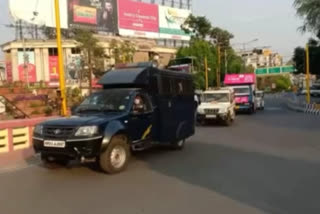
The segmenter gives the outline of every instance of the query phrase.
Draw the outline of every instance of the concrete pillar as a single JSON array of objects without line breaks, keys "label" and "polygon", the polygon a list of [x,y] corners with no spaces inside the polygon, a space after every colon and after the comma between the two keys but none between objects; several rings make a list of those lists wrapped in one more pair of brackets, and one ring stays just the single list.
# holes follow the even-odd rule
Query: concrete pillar
[{"label": "concrete pillar", "polygon": [[13,82],[15,81],[19,81],[18,63],[18,50],[16,49],[11,49],[12,69],[12,74]]},{"label": "concrete pillar", "polygon": [[37,47],[34,51],[35,58],[36,74],[36,80],[37,82],[44,81],[43,75],[44,77],[43,72],[44,72],[42,68],[42,58],[40,53],[40,49],[38,48]]},{"label": "concrete pillar", "polygon": [[49,66],[49,52],[48,48],[43,48],[42,51],[42,59],[43,65],[44,75],[44,79],[47,83],[48,82],[50,81]]}]

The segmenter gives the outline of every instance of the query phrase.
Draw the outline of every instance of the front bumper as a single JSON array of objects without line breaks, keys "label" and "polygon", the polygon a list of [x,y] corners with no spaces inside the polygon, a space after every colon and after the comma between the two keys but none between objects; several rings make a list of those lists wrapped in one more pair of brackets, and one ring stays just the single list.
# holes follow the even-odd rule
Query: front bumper
[{"label": "front bumper", "polygon": [[239,104],[237,104],[235,108],[235,110],[239,112],[240,111],[247,111],[251,109],[251,105]]},{"label": "front bumper", "polygon": [[213,115],[199,114],[198,112],[197,117],[197,121],[200,122],[198,121],[210,120],[214,120],[221,121],[221,120],[223,121],[227,119],[227,114],[217,114]]},{"label": "front bumper", "polygon": [[45,139],[37,137],[33,137],[33,147],[36,153],[39,153],[47,155],[56,156],[62,156],[67,157],[71,159],[78,159],[82,157],[91,158],[95,157],[100,154],[101,146],[103,137],[98,136],[100,137],[95,137],[84,139],[73,139],[65,140],[65,146],[66,147],[62,148],[44,147],[44,141],[47,140],[51,140],[49,139]]}]

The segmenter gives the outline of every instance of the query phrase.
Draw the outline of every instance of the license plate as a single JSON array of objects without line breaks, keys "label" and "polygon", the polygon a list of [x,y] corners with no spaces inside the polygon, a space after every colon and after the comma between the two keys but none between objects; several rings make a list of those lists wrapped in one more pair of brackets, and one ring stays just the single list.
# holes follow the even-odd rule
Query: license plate
[{"label": "license plate", "polygon": [[218,116],[214,115],[206,115],[206,118],[210,119],[214,119]]},{"label": "license plate", "polygon": [[236,106],[235,109],[240,109],[240,106]]},{"label": "license plate", "polygon": [[48,140],[44,141],[44,147],[57,148],[65,148],[66,144],[65,141],[57,141]]}]

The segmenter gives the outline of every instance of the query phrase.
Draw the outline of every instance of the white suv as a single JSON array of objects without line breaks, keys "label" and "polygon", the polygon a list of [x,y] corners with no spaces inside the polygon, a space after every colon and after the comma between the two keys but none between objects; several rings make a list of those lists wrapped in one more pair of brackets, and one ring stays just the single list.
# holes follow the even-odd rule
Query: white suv
[{"label": "white suv", "polygon": [[222,122],[227,126],[231,125],[235,118],[235,105],[234,92],[232,88],[221,88],[216,90],[209,90],[205,91],[202,95],[201,103],[198,107],[197,113],[197,119],[200,124],[204,124],[210,120],[214,120]]}]

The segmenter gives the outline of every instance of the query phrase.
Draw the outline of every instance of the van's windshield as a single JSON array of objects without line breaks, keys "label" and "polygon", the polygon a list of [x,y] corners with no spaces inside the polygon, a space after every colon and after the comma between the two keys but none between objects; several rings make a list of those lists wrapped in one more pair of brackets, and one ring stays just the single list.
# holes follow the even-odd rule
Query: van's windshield
[{"label": "van's windshield", "polygon": [[229,94],[227,93],[215,93],[209,94],[210,93],[206,94],[203,94],[203,101],[207,103],[212,102],[229,102]]},{"label": "van's windshield", "polygon": [[245,94],[249,95],[250,94],[250,90],[249,87],[233,87],[234,91],[236,95],[239,94]]},{"label": "van's windshield", "polygon": [[127,90],[111,89],[95,93],[86,98],[77,109],[77,112],[84,112],[100,111],[117,112],[121,112],[126,111],[129,107],[130,95],[132,90]]}]

